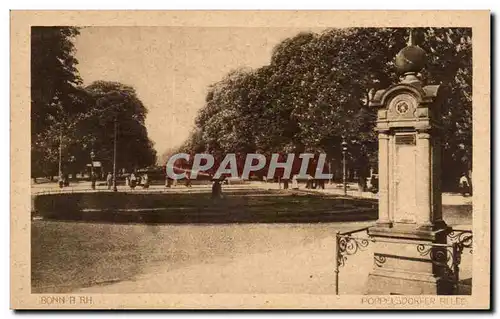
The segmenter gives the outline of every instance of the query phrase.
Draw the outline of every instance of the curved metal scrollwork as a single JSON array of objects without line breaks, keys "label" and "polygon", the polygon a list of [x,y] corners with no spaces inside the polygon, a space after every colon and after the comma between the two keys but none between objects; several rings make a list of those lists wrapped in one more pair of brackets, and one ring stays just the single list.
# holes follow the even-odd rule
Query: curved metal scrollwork
[{"label": "curved metal scrollwork", "polygon": [[442,275],[456,285],[458,282],[458,273],[459,271],[458,266],[461,260],[461,251],[459,253],[457,244],[453,244],[452,246],[440,246],[419,244],[417,246],[417,250],[422,257],[429,256],[430,260],[432,264],[441,268],[442,270]]},{"label": "curved metal scrollwork", "polygon": [[452,247],[438,247],[430,245],[419,244],[417,246],[417,250],[420,254],[420,256],[429,256],[432,263],[438,266],[451,266],[450,261],[453,261],[453,251]]},{"label": "curved metal scrollwork", "polygon": [[447,235],[448,239],[448,242],[452,244],[458,243],[460,251],[463,251],[464,248],[468,248],[470,253],[472,254],[473,252],[472,243],[473,245],[473,238],[472,231],[466,230],[453,230]]},{"label": "curved metal scrollwork", "polygon": [[344,266],[347,259],[347,256],[356,254],[359,251],[363,251],[368,247],[369,243],[369,239],[360,238],[356,238],[348,236],[339,236],[338,241],[338,259],[337,257],[338,266],[340,267]]},{"label": "curved metal scrollwork", "polygon": [[[429,257],[424,259],[424,261],[431,262],[434,267],[433,272],[437,272],[441,276],[452,284],[455,292],[458,292],[460,266],[463,250],[467,248],[472,254],[473,240],[472,231],[466,230],[453,230],[446,234],[447,238],[447,243],[437,242],[415,242],[417,251],[421,257]],[[347,256],[353,255],[360,251],[365,250],[369,245],[370,241],[377,242],[386,242],[396,244],[413,244],[411,242],[368,237],[368,238],[355,237],[351,235],[366,230],[366,228],[336,235],[337,255],[336,253],[337,264],[335,269],[336,277],[336,291],[338,295],[338,280],[339,268],[344,266],[347,260]],[[374,262],[377,267],[382,267],[391,256],[378,253],[374,253]]]}]

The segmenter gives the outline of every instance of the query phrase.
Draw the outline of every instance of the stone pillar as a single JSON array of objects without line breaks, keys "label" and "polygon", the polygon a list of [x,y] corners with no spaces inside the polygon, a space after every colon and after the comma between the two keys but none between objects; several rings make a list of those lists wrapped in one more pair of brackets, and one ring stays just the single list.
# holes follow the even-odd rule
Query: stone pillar
[{"label": "stone pillar", "polygon": [[425,85],[419,80],[417,75],[425,65],[425,51],[412,44],[400,51],[396,59],[396,66],[403,77],[400,83],[377,91],[370,100],[370,106],[377,107],[377,121],[376,126],[379,142],[379,218],[376,224],[368,229],[368,233],[373,241],[373,268],[368,277],[367,294],[401,294],[408,295],[431,294],[449,294],[452,290],[453,279],[447,275],[446,265],[436,259],[435,253],[430,254],[430,250],[444,252],[443,245],[450,230],[441,218],[440,161],[440,146],[439,137],[441,124],[440,105],[444,100],[441,96],[440,85]]},{"label": "stone pillar", "polygon": [[393,183],[394,179],[394,167],[395,163],[394,158],[395,154],[394,135],[391,134],[389,137],[388,164],[389,162],[389,188],[388,186],[389,192],[389,215],[391,223],[394,221],[394,214],[396,203],[396,198],[395,193],[396,195],[395,183]]},{"label": "stone pillar", "polygon": [[379,179],[378,193],[379,195],[379,217],[377,223],[380,226],[388,226],[391,224],[390,217],[390,202],[389,197],[390,193],[389,188],[389,136],[386,132],[380,131],[378,135],[379,141],[379,151],[378,155],[379,165],[379,169],[378,173]]},{"label": "stone pillar", "polygon": [[416,201],[418,210],[416,216],[416,221],[419,227],[429,228],[432,226],[431,193],[431,163],[430,159],[431,155],[430,148],[430,134],[424,130],[417,133],[417,168],[416,172],[418,177],[416,181]]}]

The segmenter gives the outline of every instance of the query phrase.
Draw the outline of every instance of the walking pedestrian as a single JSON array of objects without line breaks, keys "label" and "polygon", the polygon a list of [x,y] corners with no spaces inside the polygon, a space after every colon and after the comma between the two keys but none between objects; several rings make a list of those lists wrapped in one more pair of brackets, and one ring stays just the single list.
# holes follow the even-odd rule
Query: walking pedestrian
[{"label": "walking pedestrian", "polygon": [[470,189],[470,185],[467,177],[466,174],[462,174],[462,175],[459,181],[459,186],[463,197],[464,196],[465,198],[466,194],[472,195],[471,194]]},{"label": "walking pedestrian", "polygon": [[319,189],[323,189],[324,191],[325,187],[325,180],[323,179],[319,179],[318,182],[318,187]]},{"label": "walking pedestrian", "polygon": [[286,178],[284,179],[283,180],[284,189],[288,189],[289,187],[289,179]]},{"label": "walking pedestrian", "polygon": [[107,175],[106,179],[108,190],[111,189],[113,177],[110,171]]},{"label": "walking pedestrian", "polygon": [[213,182],[212,189],[212,193],[211,195],[212,199],[218,199],[222,198],[222,189],[221,184],[222,180],[218,179],[215,179]]},{"label": "walking pedestrian", "polygon": [[134,173],[131,173],[130,178],[130,187],[131,189],[135,189],[135,188],[137,184],[137,179]]},{"label": "walking pedestrian", "polygon": [[58,183],[60,188],[63,188],[64,186],[64,182],[62,172],[60,175],[59,173],[58,179]]},{"label": "walking pedestrian", "polygon": [[292,189],[299,189],[298,181],[297,179],[297,175],[294,175],[292,179]]},{"label": "walking pedestrian", "polygon": [[91,187],[94,191],[96,189],[97,175],[95,173],[91,173]]}]

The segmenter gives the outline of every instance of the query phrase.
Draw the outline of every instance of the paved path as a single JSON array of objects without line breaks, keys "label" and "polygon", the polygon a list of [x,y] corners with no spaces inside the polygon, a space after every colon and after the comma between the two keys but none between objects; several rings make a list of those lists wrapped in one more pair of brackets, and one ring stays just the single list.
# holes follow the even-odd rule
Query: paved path
[{"label": "paved path", "polygon": [[[367,224],[343,224],[297,225],[236,225],[228,226],[232,231],[222,230],[229,238],[225,241],[215,240],[214,235],[204,239],[211,244],[200,244],[195,263],[177,264],[168,261],[149,268],[133,277],[116,282],[98,284],[91,287],[78,289],[74,293],[150,293],[213,294],[222,293],[265,294],[323,294],[334,295],[336,282],[334,270],[335,252],[335,230],[345,231],[367,226]],[[340,267],[339,280],[339,294],[365,294],[368,275],[372,268],[373,245],[369,245],[368,249],[349,256],[344,267]],[[462,281],[472,277],[472,255],[466,251],[463,255],[460,271]],[[226,246],[224,254],[212,254],[218,245]],[[244,234],[253,235],[250,239]],[[177,245],[182,244],[180,240]]]}]

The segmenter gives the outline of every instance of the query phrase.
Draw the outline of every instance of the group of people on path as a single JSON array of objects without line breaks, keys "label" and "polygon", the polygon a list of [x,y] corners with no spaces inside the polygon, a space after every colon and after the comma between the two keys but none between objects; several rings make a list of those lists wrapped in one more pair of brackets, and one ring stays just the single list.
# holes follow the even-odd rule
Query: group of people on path
[{"label": "group of people on path", "polygon": [[[281,183],[283,183],[283,189],[289,189],[290,187],[290,181],[291,183],[291,189],[299,189],[299,184],[297,175],[294,175],[291,180],[286,178],[284,179],[278,178],[278,186],[281,190]],[[305,188],[308,189],[325,189],[325,181],[324,179],[320,179],[308,178],[306,182],[306,184]]]},{"label": "group of people on path", "polygon": [[132,189],[135,189],[140,183],[144,189],[150,188],[149,187],[149,178],[147,173],[143,174],[142,177],[137,177],[135,173],[131,173],[129,177],[126,177],[126,186],[128,186]]},{"label": "group of people on path", "polygon": [[[135,189],[140,183],[145,189],[149,188],[149,179],[147,174],[145,174],[139,179],[136,175],[135,173],[131,173],[130,176],[129,176],[125,178],[125,183],[127,187],[128,185],[131,189]],[[113,175],[110,171],[106,176],[106,185],[108,190],[110,190],[113,186],[114,184]],[[92,175],[91,173],[91,186],[93,190],[95,190],[98,179],[98,178],[97,174],[93,173]]]},{"label": "group of people on path", "polygon": [[[177,180],[169,178],[166,179],[165,187],[170,188],[173,186],[177,186]],[[189,188],[190,187],[192,187],[192,183],[190,178],[185,178],[184,181],[184,185]]]},{"label": "group of people on path", "polygon": [[[111,188],[113,185],[113,176],[111,172],[109,172],[106,177],[106,184],[108,189],[112,189]],[[96,189],[96,185],[98,180],[98,175],[95,173],[91,173],[91,187],[94,191]]]},{"label": "group of people on path", "polygon": [[[149,188],[149,181],[148,174],[144,174],[140,177],[137,177],[135,173],[131,173],[130,176],[126,177],[125,184],[134,190],[139,184],[145,189]],[[472,189],[470,181],[467,174],[462,174],[459,180],[459,185],[460,193],[464,196],[472,196]],[[224,182],[224,178],[219,180],[214,180],[212,186],[212,197],[216,198],[220,198],[222,194],[221,184]],[[325,180],[319,180],[311,179],[307,181],[306,189],[310,188],[314,189],[318,188],[323,189],[325,188]],[[69,177],[67,174],[59,177],[59,187],[61,188],[69,186]],[[113,175],[110,171],[106,176],[106,186],[109,191],[114,185]],[[94,173],[91,173],[91,186],[94,191],[98,180],[98,175]],[[290,180],[286,179],[279,179],[278,182],[281,189],[281,183],[283,183],[283,188],[288,190],[289,186]],[[298,189],[298,181],[296,176],[294,176],[291,181],[291,189]],[[169,188],[176,185],[176,181],[167,178],[165,186]],[[185,182],[185,187],[191,187],[191,179],[187,178]],[[372,186],[374,183],[377,187],[378,179],[375,180],[372,176]]]},{"label": "group of people on path", "polygon": [[69,174],[59,175],[59,179],[58,183],[60,188],[67,187],[68,187],[70,183],[69,180]]}]

